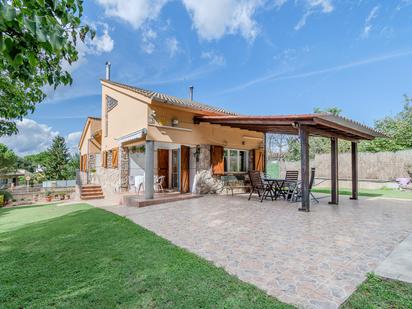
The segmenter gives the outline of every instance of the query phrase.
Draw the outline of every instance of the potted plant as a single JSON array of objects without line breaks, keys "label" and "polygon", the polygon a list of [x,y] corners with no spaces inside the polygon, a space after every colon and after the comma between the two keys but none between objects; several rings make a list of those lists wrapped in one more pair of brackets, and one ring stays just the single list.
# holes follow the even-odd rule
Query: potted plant
[{"label": "potted plant", "polygon": [[46,193],[46,200],[47,202],[51,202],[52,198],[52,192],[48,191]]}]

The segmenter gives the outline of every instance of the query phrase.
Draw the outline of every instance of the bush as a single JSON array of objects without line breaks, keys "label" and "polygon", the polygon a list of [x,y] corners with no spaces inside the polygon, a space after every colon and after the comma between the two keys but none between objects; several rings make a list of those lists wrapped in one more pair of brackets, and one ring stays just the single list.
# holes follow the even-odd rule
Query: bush
[{"label": "bush", "polygon": [[3,195],[4,197],[4,202],[6,202],[6,203],[11,200],[13,199],[13,195],[8,191],[4,190],[0,190],[0,195]]}]

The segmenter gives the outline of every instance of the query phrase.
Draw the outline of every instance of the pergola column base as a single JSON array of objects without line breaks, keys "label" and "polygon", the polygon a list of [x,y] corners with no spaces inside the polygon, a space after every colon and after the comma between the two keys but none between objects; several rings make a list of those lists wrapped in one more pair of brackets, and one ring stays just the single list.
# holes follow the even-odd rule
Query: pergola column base
[{"label": "pergola column base", "polygon": [[306,212],[310,212],[310,210],[306,208],[298,208],[298,211]]},{"label": "pergola column base", "polygon": [[338,204],[340,203],[331,201],[327,203],[330,205],[340,205]]},{"label": "pergola column base", "polygon": [[350,197],[350,200],[358,200],[358,198],[356,197]]}]

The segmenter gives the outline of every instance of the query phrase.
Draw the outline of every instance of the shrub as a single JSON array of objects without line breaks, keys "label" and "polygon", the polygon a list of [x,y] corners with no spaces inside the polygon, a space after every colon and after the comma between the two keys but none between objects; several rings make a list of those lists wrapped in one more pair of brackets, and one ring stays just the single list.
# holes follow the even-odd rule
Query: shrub
[{"label": "shrub", "polygon": [[6,203],[11,200],[13,199],[13,198],[12,194],[8,191],[4,190],[0,190],[0,195],[3,195],[4,197],[4,202],[6,202]]}]

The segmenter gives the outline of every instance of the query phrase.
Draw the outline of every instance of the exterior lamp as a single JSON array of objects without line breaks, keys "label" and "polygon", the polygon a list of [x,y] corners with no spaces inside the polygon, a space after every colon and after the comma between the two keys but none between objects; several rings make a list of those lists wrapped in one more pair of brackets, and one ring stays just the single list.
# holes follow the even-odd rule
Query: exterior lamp
[{"label": "exterior lamp", "polygon": [[172,119],[172,125],[173,127],[177,127],[179,125],[179,121],[176,119]]},{"label": "exterior lamp", "polygon": [[196,145],[196,149],[194,153],[195,159],[196,157],[196,162],[199,162],[200,152],[200,145]]}]

